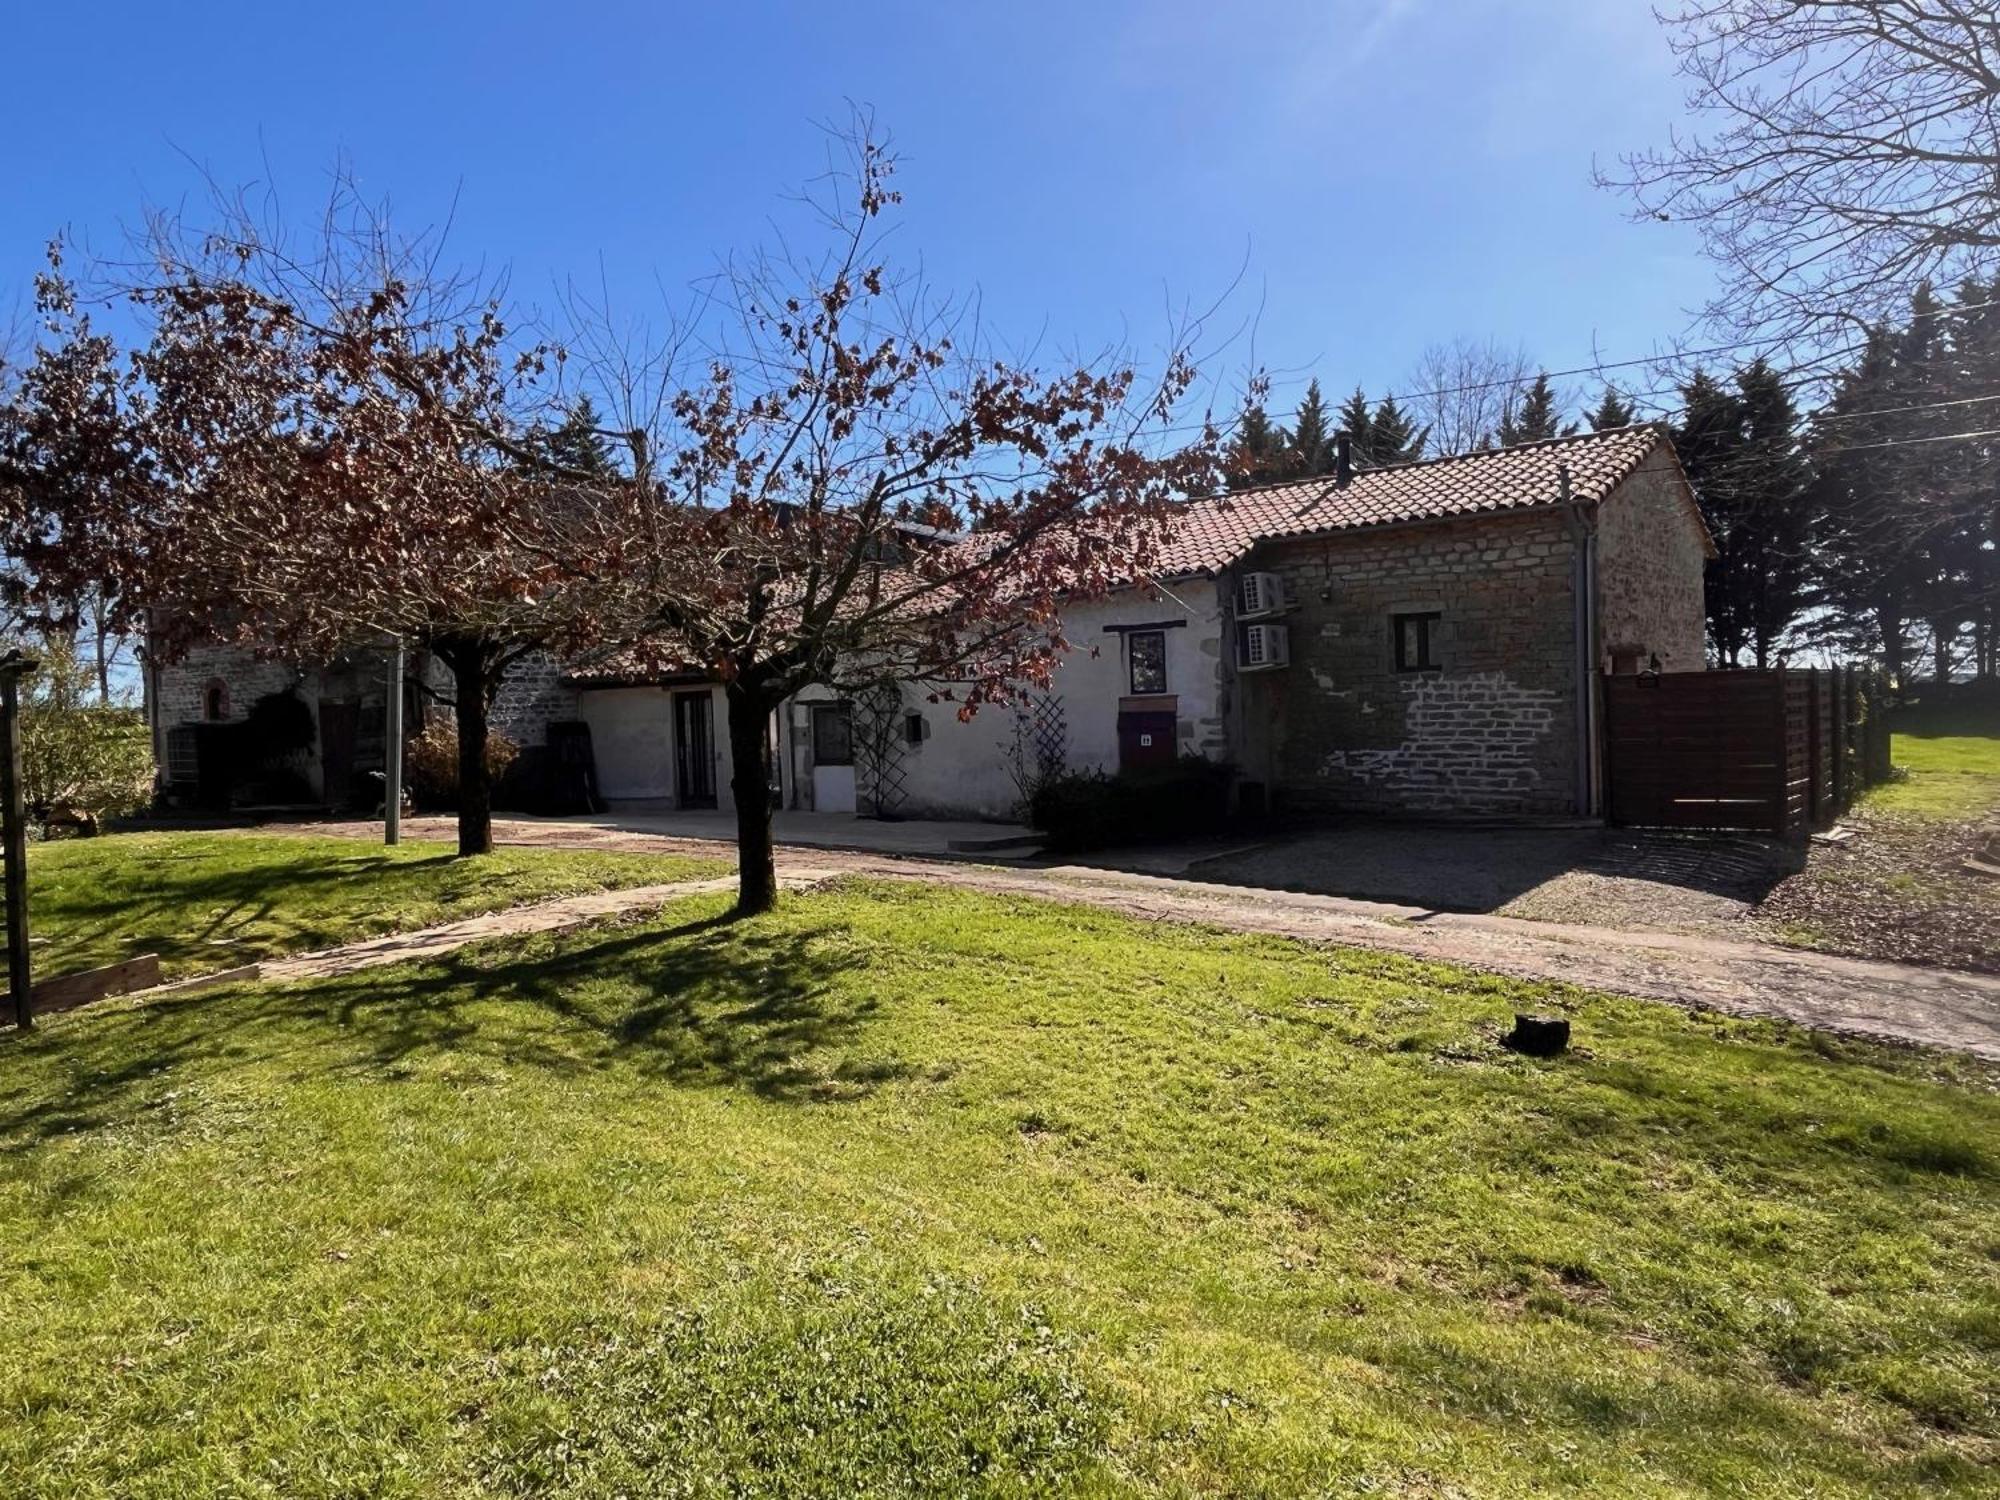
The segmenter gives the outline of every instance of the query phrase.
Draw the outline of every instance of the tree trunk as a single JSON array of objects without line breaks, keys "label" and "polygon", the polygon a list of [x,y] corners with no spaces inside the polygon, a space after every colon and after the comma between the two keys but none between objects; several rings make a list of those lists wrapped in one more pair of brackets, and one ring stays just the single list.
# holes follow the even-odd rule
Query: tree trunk
[{"label": "tree trunk", "polygon": [[102,613],[103,604],[100,597],[97,614],[93,620],[95,665],[100,705],[109,705],[111,701],[109,678],[109,660],[107,652],[107,632]]},{"label": "tree trunk", "polygon": [[1934,671],[1936,684],[1941,688],[1948,688],[1951,682],[1952,652],[1957,632],[1955,625],[1940,620],[1933,622],[1934,650]]},{"label": "tree trunk", "polygon": [[738,679],[726,688],[727,720],[731,744],[731,787],[736,807],[739,866],[739,891],[736,906],[737,913],[748,916],[773,909],[777,896],[769,794],[771,758],[768,730],[769,715],[776,706],[760,688]]},{"label": "tree trunk", "polygon": [[453,673],[458,756],[458,852],[461,857],[486,854],[492,852],[491,785],[487,763],[488,713],[492,683],[492,651],[484,642],[474,641],[448,644],[440,651]]},{"label": "tree trunk", "polygon": [[1879,605],[1876,614],[1882,643],[1884,667],[1899,693],[1904,689],[1905,647],[1903,619],[1899,612],[1886,605]]}]

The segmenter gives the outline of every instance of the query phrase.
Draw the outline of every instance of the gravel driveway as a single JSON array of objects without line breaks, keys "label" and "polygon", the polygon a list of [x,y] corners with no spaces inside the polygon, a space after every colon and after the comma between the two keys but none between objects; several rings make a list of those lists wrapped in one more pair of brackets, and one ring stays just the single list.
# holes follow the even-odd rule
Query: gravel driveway
[{"label": "gravel driveway", "polygon": [[1734,937],[1749,936],[1740,925],[1772,889],[1803,866],[1803,851],[1776,841],[1749,837],[1641,832],[1595,827],[1465,827],[1357,824],[1298,835],[1260,847],[1188,863],[1184,873],[1203,880],[1413,904],[1440,911],[1493,914],[1572,924]]},{"label": "gravel driveway", "polygon": [[[2000,977],[1858,960],[1711,936],[1522,920],[1504,915],[1441,912],[1431,905],[1362,900],[1076,866],[1015,867],[781,846],[779,872],[817,877],[841,873],[942,884],[1117,910],[1133,916],[1382,949],[1438,962],[1738,1014],[1780,1018],[1820,1030],[1949,1049],[2000,1062]],[[504,843],[715,854],[726,846],[545,820],[495,819],[495,838]],[[449,820],[417,819],[406,825],[410,837],[447,837]],[[314,832],[380,837],[380,824],[318,824]]]}]

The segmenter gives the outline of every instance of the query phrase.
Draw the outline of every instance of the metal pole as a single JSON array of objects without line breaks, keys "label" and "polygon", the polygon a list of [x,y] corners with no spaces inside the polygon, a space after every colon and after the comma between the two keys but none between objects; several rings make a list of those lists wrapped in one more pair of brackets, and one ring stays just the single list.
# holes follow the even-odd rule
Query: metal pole
[{"label": "metal pole", "polygon": [[404,647],[399,639],[392,650],[386,706],[384,807],[385,825],[385,845],[394,846],[400,843],[400,806],[402,791],[404,721]]},{"label": "metal pole", "polygon": [[8,979],[16,1026],[24,1030],[32,1027],[32,1011],[26,864],[26,822],[23,789],[19,772],[18,684],[21,675],[37,663],[14,652],[0,661],[0,843],[4,852],[4,883],[8,952]]}]

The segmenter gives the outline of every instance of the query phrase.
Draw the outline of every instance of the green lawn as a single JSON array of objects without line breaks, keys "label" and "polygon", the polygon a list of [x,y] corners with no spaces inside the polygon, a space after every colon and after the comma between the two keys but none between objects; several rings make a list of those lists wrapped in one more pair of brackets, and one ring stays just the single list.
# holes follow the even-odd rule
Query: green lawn
[{"label": "green lawn", "polygon": [[[646,922],[470,949],[449,960],[290,989],[226,989],[65,1015],[0,1049],[0,1465],[8,1496],[1153,1494],[1882,1496],[1993,1493],[2000,1448],[2000,1079],[1974,1065],[1417,964],[917,886],[845,884],[744,923],[700,897]],[[1515,1058],[1494,1040],[1518,1005],[1569,1007],[1581,1049],[1554,1063]]]},{"label": "green lawn", "polygon": [[1962,821],[2000,814],[2000,738],[1984,736],[1940,735],[1900,733],[1892,736],[1891,762],[1908,775],[1871,791],[1864,806],[1893,815],[1932,820]]},{"label": "green lawn", "polygon": [[407,843],[392,849],[353,839],[219,833],[110,836],[34,846],[30,851],[30,912],[36,977],[49,977],[150,951],[160,953],[166,977],[178,977],[586,891],[728,874],[726,863],[666,856],[504,848],[476,860],[458,861],[445,843]]}]

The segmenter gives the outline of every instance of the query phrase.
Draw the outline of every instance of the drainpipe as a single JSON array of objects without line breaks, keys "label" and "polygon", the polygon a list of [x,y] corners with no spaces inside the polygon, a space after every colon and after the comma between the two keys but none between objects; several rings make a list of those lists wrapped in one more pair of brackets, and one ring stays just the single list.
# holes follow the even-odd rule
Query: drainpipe
[{"label": "drainpipe", "polygon": [[1572,502],[1570,468],[1565,464],[1558,469],[1559,497],[1568,518],[1573,545],[1573,636],[1575,643],[1576,748],[1576,809],[1580,817],[1590,817],[1596,812],[1597,713],[1595,683],[1598,656],[1597,566],[1597,534],[1586,506]]}]

